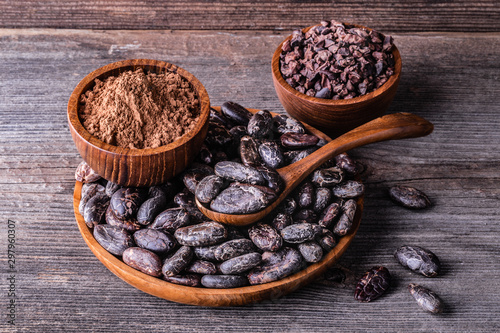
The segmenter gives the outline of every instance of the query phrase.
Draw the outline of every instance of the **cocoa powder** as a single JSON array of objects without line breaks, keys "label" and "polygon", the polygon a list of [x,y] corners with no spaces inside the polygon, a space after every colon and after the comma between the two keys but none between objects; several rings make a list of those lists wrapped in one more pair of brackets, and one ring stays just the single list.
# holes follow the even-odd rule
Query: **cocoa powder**
[{"label": "cocoa powder", "polygon": [[109,77],[103,81],[96,79],[94,88],[81,95],[80,117],[83,125],[90,133],[106,143],[120,147],[140,149],[147,148],[154,148],[171,143],[193,129],[198,120],[200,111],[200,103],[194,90],[187,80],[176,73],[170,72],[160,74],[145,72],[141,69],[124,72],[115,77]]}]

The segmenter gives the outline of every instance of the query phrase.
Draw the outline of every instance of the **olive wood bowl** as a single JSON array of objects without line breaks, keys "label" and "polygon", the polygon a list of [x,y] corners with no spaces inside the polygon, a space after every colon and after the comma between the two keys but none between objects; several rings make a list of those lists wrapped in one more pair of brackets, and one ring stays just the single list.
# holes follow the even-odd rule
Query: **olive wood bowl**
[{"label": "olive wood bowl", "polygon": [[[102,67],[92,72],[83,78],[76,87],[70,97],[68,104],[68,119],[70,131],[78,151],[82,157],[90,166],[94,170],[105,179],[124,186],[150,186],[163,183],[181,172],[191,163],[199,151],[207,133],[210,108],[210,103],[208,94],[202,83],[190,73],[183,69],[172,64],[163,61],[144,59],[134,59],[116,62]],[[116,76],[125,71],[138,69],[142,68],[146,71],[157,73],[176,72],[189,82],[198,96],[200,104],[200,113],[198,121],[193,130],[185,134],[179,139],[171,143],[157,148],[137,149],[123,148],[106,143],[93,136],[83,127],[78,114],[80,96],[95,85],[95,79],[103,80],[111,76]]]},{"label": "olive wood bowl", "polygon": [[[291,39],[293,35],[290,35],[278,46],[272,57],[272,74],[274,86],[278,97],[285,110],[293,117],[314,127],[333,137],[336,137],[384,114],[395,96],[399,82],[402,67],[401,56],[396,46],[394,44],[392,52],[394,56],[395,64],[395,72],[381,87],[365,95],[349,99],[332,100],[313,97],[301,93],[288,84],[283,77],[280,70],[280,59],[281,49],[284,42]],[[364,26],[345,23],[356,27],[373,30]],[[303,29],[304,33],[311,29],[314,25]]]},{"label": "olive wood bowl", "polygon": [[[305,269],[281,280],[265,284],[227,289],[215,289],[200,287],[192,287],[174,284],[143,273],[127,265],[121,260],[104,249],[93,237],[92,230],[87,227],[78,209],[80,200],[82,183],[77,181],[75,187],[73,199],[74,210],[77,224],[83,238],[93,253],[108,269],[121,279],[140,290],[149,294],[168,300],[180,303],[203,306],[236,306],[263,301],[269,299],[276,299],[302,287],[318,278],[341,257],[352,241],[359,227],[363,210],[364,196],[357,198],[357,207],[351,231],[346,235],[340,238],[336,247],[326,254],[320,262],[310,265]],[[306,129],[316,135],[329,141],[332,140],[321,132],[305,124]],[[259,110],[247,109],[254,113]]]}]

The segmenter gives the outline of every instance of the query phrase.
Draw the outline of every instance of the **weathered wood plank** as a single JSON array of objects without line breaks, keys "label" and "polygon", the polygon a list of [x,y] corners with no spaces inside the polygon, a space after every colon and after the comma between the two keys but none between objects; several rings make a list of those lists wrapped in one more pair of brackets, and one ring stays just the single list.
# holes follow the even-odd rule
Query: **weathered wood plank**
[{"label": "weathered wood plank", "polygon": [[373,2],[343,0],[334,2],[321,0],[309,1],[292,1],[288,0],[268,1],[210,1],[202,0],[186,2],[164,1],[136,1],[132,0],[110,1],[88,1],[84,3],[74,0],[13,1],[0,0],[0,28],[67,28],[90,29],[155,29],[254,30],[265,29],[286,31],[315,24],[322,19],[335,19],[364,25],[387,32],[449,31],[500,31],[500,8],[495,0],[460,1],[431,1],[425,0],[403,1],[378,0]]},{"label": "weathered wood plank", "polygon": [[[0,212],[2,219],[0,235],[1,294],[6,294],[6,219],[15,220],[18,249],[17,274],[17,330],[21,332],[79,332],[83,330],[101,332],[174,331],[266,332],[341,331],[494,331],[500,328],[498,317],[500,256],[499,234],[500,160],[498,125],[500,121],[499,84],[500,33],[464,34],[452,33],[398,34],[394,36],[403,58],[403,71],[399,91],[389,112],[408,111],[424,116],[435,124],[435,132],[430,137],[377,144],[350,152],[366,166],[363,177],[367,185],[364,215],[360,229],[352,245],[338,264],[347,274],[345,283],[319,281],[286,297],[240,308],[202,308],[176,304],[147,295],[119,280],[96,259],[81,239],[72,213],[73,172],[80,160],[67,128],[66,103],[73,88],[87,73],[107,63],[128,58],[152,58],[170,61],[192,72],[206,86],[214,106],[231,99],[248,106],[283,112],[271,83],[270,59],[275,47],[286,34],[261,31],[244,32],[172,31],[4,30],[0,30]],[[444,275],[434,279],[423,278],[399,266],[392,257],[393,251],[402,244],[422,245],[434,251],[444,262]],[[353,300],[353,284],[365,270],[376,264],[386,265],[396,279],[389,293],[372,304],[359,304]],[[387,187],[400,182],[425,190],[435,205],[429,210],[416,212],[406,210],[391,203],[386,194]],[[420,283],[438,292],[446,303],[446,314],[432,317],[421,311],[405,289],[409,282]],[[0,331],[11,331],[2,316]]]}]

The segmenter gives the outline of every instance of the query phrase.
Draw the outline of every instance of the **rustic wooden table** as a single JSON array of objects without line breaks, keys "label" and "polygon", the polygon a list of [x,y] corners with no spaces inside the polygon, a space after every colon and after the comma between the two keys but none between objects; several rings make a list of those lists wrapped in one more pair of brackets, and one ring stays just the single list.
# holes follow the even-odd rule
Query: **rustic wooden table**
[{"label": "rustic wooden table", "polygon": [[[191,4],[192,12],[184,13],[181,5],[153,3],[142,6],[126,0],[118,7],[102,1],[84,8],[72,1],[30,3],[26,12],[0,0],[0,213],[2,225],[0,229],[0,332],[107,332],[218,331],[222,332],[417,331],[500,331],[500,220],[500,16],[496,1],[466,2],[407,2],[395,5],[391,2],[376,1],[367,12],[360,1],[333,5],[316,2],[311,5],[281,1],[275,4],[237,2],[226,5],[219,3],[208,9],[200,2]],[[145,294],[117,278],[100,263],[84,243],[77,228],[72,207],[75,168],[81,160],[71,139],[66,120],[66,102],[75,85],[90,71],[114,61],[132,58],[149,58],[170,61],[195,74],[207,89],[214,106],[230,99],[249,107],[283,112],[271,82],[270,59],[275,47],[293,28],[317,23],[319,17],[336,18],[366,25],[392,35],[403,57],[403,70],[399,90],[388,112],[412,112],[435,123],[435,132],[428,137],[376,144],[349,152],[367,167],[362,177],[367,186],[364,215],[356,239],[337,265],[347,276],[341,284],[319,280],[283,298],[238,308],[206,308],[177,304]],[[392,256],[395,249],[404,244],[419,245],[433,250],[443,262],[443,274],[436,278],[426,278],[402,268]],[[354,284],[364,271],[375,265],[385,265],[395,277],[389,293],[372,303],[362,304],[353,299]],[[414,186],[428,193],[435,206],[425,211],[410,211],[392,204],[385,193],[394,183]],[[434,289],[446,303],[443,315],[430,315],[419,308],[405,288],[411,281]],[[9,244],[15,244],[15,253],[9,262]],[[13,313],[15,326],[8,323]]]}]

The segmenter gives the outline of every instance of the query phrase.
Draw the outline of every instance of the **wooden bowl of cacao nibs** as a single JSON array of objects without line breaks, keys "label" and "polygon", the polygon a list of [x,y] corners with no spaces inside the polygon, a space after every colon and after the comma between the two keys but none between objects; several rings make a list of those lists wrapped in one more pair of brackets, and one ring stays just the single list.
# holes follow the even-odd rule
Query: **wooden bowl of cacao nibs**
[{"label": "wooden bowl of cacao nibs", "polygon": [[[226,123],[228,119],[214,106],[210,115],[212,127],[205,140],[206,147],[198,155],[194,163],[182,174],[163,184],[142,189],[118,186],[101,178],[82,162],[75,173],[76,183],[73,200],[76,221],[83,238],[96,257],[112,272],[131,285],[149,294],[175,302],[205,306],[233,306],[279,298],[315,280],[337,261],[350,245],[359,227],[363,208],[364,187],[359,180],[360,166],[346,154],[341,154],[317,169],[332,175],[344,174],[342,182],[331,184],[309,180],[282,206],[260,222],[247,226],[223,225],[205,218],[194,203],[194,193],[190,189],[194,174],[201,172],[201,163],[207,168],[221,162],[222,150],[226,154],[222,160],[235,159],[243,151],[221,137],[224,129],[234,134],[231,140],[242,141],[236,134],[251,127]],[[331,138],[313,128],[299,123],[284,115],[272,114],[281,125],[277,129],[279,133],[296,129],[317,136],[323,144]],[[248,109],[253,114],[259,114],[258,110]],[[212,153],[207,155],[207,147]]]},{"label": "wooden bowl of cacao nibs", "polygon": [[181,172],[192,162],[199,151],[207,133],[210,104],[208,93],[199,80],[186,70],[167,62],[147,59],[130,59],[109,64],[95,70],[82,79],[71,94],[68,104],[68,120],[70,131],[78,151],[87,164],[105,179],[124,186],[148,186],[163,183]]},{"label": "wooden bowl of cacao nibs", "polygon": [[332,20],[300,30],[296,30],[279,45],[273,55],[272,62],[272,71],[273,81],[277,95],[285,110],[292,116],[315,127],[331,136],[335,137],[384,114],[395,96],[399,82],[402,66],[400,54],[391,37],[382,34],[372,29],[357,25],[342,23]]}]

